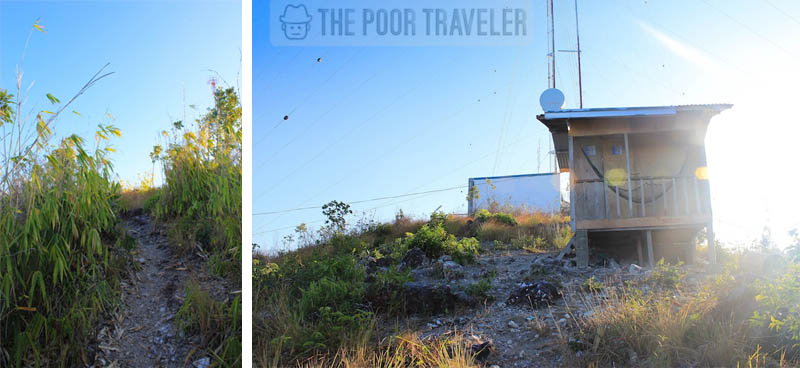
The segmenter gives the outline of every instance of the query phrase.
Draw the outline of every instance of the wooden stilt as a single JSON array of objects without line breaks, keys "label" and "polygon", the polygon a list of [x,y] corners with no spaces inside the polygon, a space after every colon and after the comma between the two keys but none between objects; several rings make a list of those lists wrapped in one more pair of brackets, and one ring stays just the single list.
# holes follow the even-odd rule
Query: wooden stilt
[{"label": "wooden stilt", "polygon": [[638,262],[639,266],[644,264],[644,260],[642,246],[642,238],[641,234],[637,234],[640,235],[636,237],[636,245],[638,256]]},{"label": "wooden stilt", "polygon": [[713,228],[713,223],[709,222],[707,226],[707,235],[708,247],[709,261],[712,265],[717,263],[716,251],[715,246],[715,236]]},{"label": "wooden stilt", "polygon": [[585,230],[577,230],[575,236],[575,244],[574,242],[576,253],[576,263],[577,267],[583,268],[588,267],[589,260],[588,237],[588,232]]},{"label": "wooden stilt", "polygon": [[646,233],[646,237],[647,251],[649,266],[652,267],[655,265],[653,248],[652,239],[652,231],[647,229]]}]

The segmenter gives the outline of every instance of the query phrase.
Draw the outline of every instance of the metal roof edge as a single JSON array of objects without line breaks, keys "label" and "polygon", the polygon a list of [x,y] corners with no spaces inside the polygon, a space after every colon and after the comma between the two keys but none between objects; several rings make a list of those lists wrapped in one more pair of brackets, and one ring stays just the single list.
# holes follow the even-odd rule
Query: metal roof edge
[{"label": "metal roof edge", "polygon": [[724,110],[731,108],[733,104],[696,104],[694,105],[658,106],[629,107],[592,108],[582,109],[569,109],[554,111],[544,112],[544,114],[537,115],[537,119],[542,120],[560,119],[581,118],[615,117],[636,116],[669,115],[674,115],[680,112],[705,111],[714,110],[718,113]]},{"label": "metal roof edge", "polygon": [[485,177],[481,177],[467,178],[470,180],[486,180],[511,178],[522,177],[533,177],[540,176],[557,175],[561,173],[536,173],[534,174],[521,174],[513,175],[497,176]]}]

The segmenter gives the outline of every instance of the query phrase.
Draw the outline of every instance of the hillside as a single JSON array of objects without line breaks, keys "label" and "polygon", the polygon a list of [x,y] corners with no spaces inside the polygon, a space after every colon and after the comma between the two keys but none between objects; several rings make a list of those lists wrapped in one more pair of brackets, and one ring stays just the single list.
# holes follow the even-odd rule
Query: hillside
[{"label": "hillside", "polygon": [[389,224],[368,224],[346,234],[332,230],[298,249],[270,256],[256,255],[254,262],[254,364],[262,366],[501,367],[553,366],[794,366],[800,363],[797,346],[798,296],[797,266],[782,256],[722,253],[723,265],[711,266],[703,259],[704,249],[699,247],[700,260],[694,265],[658,263],[653,269],[596,254],[587,269],[576,268],[569,255],[558,260],[559,247],[566,243],[567,218],[537,214],[480,214],[474,218],[436,214],[428,221],[414,221],[399,217]]}]

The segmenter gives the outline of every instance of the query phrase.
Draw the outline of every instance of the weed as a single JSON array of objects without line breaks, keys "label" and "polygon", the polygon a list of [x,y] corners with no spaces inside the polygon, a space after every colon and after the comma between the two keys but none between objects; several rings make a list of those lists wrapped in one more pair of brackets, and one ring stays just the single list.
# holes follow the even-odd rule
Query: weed
[{"label": "weed", "polygon": [[596,280],[594,276],[590,276],[592,277],[586,279],[583,283],[582,286],[585,291],[590,292],[598,292],[603,290],[605,286],[602,282]]},{"label": "weed", "polygon": [[233,88],[218,88],[214,94],[215,104],[198,122],[197,131],[185,131],[181,121],[175,123],[171,132],[163,132],[169,141],[168,148],[162,150],[160,146],[155,146],[152,158],[161,160],[166,184],[157,197],[157,202],[147,205],[159,220],[172,222],[171,239],[185,249],[191,249],[200,243],[205,251],[216,253],[230,265],[223,267],[233,271],[228,275],[232,281],[238,280],[241,261],[241,133],[241,108],[238,97]]},{"label": "weed", "polygon": [[682,267],[683,263],[679,261],[677,265],[672,265],[665,263],[662,257],[657,263],[650,274],[648,276],[644,281],[664,288],[674,288],[678,286],[687,273]]},{"label": "weed", "polygon": [[228,302],[223,302],[215,300],[204,290],[194,282],[190,282],[187,287],[185,299],[176,316],[176,326],[185,332],[199,333],[204,339],[202,344],[215,360],[215,365],[226,366],[235,366],[241,364],[241,300],[239,296]]},{"label": "weed", "polygon": [[476,282],[469,285],[465,288],[465,292],[469,295],[473,297],[478,300],[485,301],[493,301],[494,297],[488,293],[492,287],[492,279],[489,277],[485,277]]}]

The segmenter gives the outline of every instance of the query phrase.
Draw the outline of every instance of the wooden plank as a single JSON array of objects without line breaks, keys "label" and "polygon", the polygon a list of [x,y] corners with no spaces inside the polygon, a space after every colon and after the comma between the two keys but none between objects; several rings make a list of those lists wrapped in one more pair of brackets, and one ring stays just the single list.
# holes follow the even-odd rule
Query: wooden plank
[{"label": "wooden plank", "polygon": [[586,136],[618,135],[628,133],[654,133],[676,131],[682,131],[693,132],[699,129],[705,129],[708,123],[708,118],[700,116],[693,117],[686,115],[672,115],[663,117],[654,117],[650,116],[644,117],[617,118],[611,117],[573,120],[569,122],[569,135],[577,137]]},{"label": "wooden plank", "polygon": [[646,217],[645,192],[645,188],[643,179],[640,179],[639,182],[640,187],[641,203],[641,216],[639,217]]},{"label": "wooden plank", "polygon": [[588,236],[587,231],[578,230],[575,234],[575,240],[574,244],[576,253],[576,263],[577,267],[583,268],[588,267],[589,259]]},{"label": "wooden plank", "polygon": [[671,189],[673,196],[674,216],[678,216],[679,214],[679,210],[677,194],[677,189],[676,180],[673,176],[672,181],[672,191]]},{"label": "wooden plank", "polygon": [[644,263],[643,253],[642,248],[642,237],[640,233],[636,238],[636,243],[637,251],[638,255],[639,265],[643,265]]},{"label": "wooden plank", "polygon": [[657,200],[656,199],[655,187],[655,183],[654,179],[651,179],[650,182],[651,192],[652,210],[653,216],[657,216],[656,205]]},{"label": "wooden plank", "polygon": [[612,219],[582,220],[576,221],[577,229],[582,230],[619,229],[630,228],[645,228],[650,227],[654,228],[681,225],[699,225],[701,226],[712,219],[708,214],[697,214],[697,215],[669,217],[665,216],[641,217],[634,218]]},{"label": "wooden plank", "polygon": [[652,231],[647,229],[646,233],[647,251],[648,257],[648,261],[651,268],[655,265],[654,258],[654,254],[652,240]]},{"label": "wooden plank", "polygon": [[694,183],[695,200],[696,208],[696,212],[701,214],[700,199],[698,184],[698,180],[696,177],[693,181]]},{"label": "wooden plank", "polygon": [[572,170],[570,173],[570,206],[571,228],[573,232],[577,230],[576,225],[575,209],[577,205],[575,201],[576,195],[575,191],[576,179],[574,173],[574,138],[570,135],[568,140],[569,158],[569,165]]},{"label": "wooden plank", "polygon": [[628,194],[629,213],[629,217],[634,217],[633,212],[633,195],[631,183],[631,170],[629,150],[629,140],[628,135],[626,132],[624,135],[625,152],[626,158],[626,170]]},{"label": "wooden plank", "polygon": [[688,190],[688,184],[686,178],[684,177],[682,181],[683,181],[684,186],[683,184],[684,203],[685,203],[686,214],[690,214],[691,213],[689,205]]},{"label": "wooden plank", "polygon": [[601,191],[603,194],[603,207],[604,205],[603,214],[603,218],[609,218],[609,209],[607,197],[606,192],[607,184],[607,180],[604,176],[603,182],[601,184],[602,186]]}]

